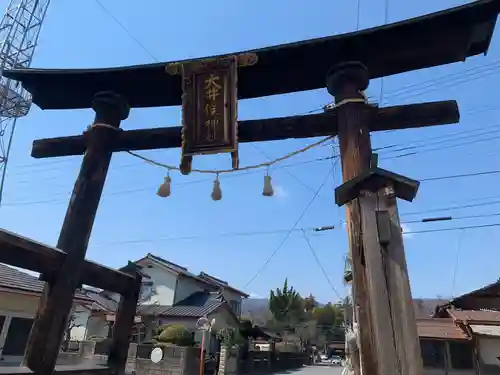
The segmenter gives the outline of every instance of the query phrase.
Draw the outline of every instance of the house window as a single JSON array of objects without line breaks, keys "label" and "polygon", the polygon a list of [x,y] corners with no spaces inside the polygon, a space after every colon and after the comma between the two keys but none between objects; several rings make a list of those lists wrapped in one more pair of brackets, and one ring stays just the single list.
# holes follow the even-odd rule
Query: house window
[{"label": "house window", "polygon": [[445,363],[446,343],[443,341],[432,340],[428,340],[422,339],[420,342],[422,358],[424,367],[439,368],[445,368]]},{"label": "house window", "polygon": [[469,369],[473,369],[473,347],[471,342],[464,342],[450,341],[448,342],[449,348],[451,367],[454,369],[463,370]]},{"label": "house window", "polygon": [[231,302],[230,300],[230,305],[236,315],[239,316],[241,312],[241,303],[238,301],[236,301],[232,300]]},{"label": "house window", "polygon": [[132,330],[131,341],[131,342],[140,344],[146,340],[146,327],[141,323],[134,325]]}]

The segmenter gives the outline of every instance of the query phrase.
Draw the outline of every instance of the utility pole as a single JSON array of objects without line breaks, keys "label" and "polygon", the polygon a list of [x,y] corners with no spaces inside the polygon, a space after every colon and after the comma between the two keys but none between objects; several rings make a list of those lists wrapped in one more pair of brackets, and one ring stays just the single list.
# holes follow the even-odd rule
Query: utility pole
[{"label": "utility pole", "polygon": [[356,358],[352,358],[355,374],[375,374],[422,375],[422,367],[418,338],[400,226],[395,200],[396,196],[411,201],[416,194],[418,182],[406,178],[378,168],[376,160],[372,154],[370,138],[370,116],[364,93],[369,83],[369,73],[365,66],[357,62],[346,62],[331,69],[327,76],[327,86],[329,93],[335,97],[335,106],[344,184],[336,189],[336,203],[341,206],[346,205],[347,225],[353,276],[353,305],[355,320],[359,323],[360,347],[360,366],[356,366]]}]

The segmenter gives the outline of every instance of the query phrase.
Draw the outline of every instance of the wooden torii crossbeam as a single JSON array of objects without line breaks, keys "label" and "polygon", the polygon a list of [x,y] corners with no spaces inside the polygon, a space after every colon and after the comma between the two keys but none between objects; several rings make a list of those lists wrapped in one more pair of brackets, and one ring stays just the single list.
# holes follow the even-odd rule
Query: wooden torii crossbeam
[{"label": "wooden torii crossbeam", "polygon": [[[337,111],[333,110],[320,114],[275,118],[239,121],[239,142],[257,142],[338,135],[338,116]],[[437,125],[452,124],[458,122],[459,117],[458,108],[456,101],[442,101],[437,102],[380,108],[373,106],[367,106],[366,112],[370,119],[370,131],[380,131],[415,128]],[[121,131],[110,149],[114,152],[176,148],[181,147],[181,126],[147,129]],[[83,155],[86,150],[86,135],[80,135],[36,140],[33,144],[32,154],[33,158],[44,158],[77,155]]]},{"label": "wooden torii crossbeam", "polygon": [[[371,79],[464,60],[468,57],[487,52],[500,7],[500,0],[481,0],[463,6],[410,20],[354,33],[250,51],[258,60],[255,64],[238,69],[238,100],[326,87],[335,98],[336,107],[325,114],[240,122],[239,142],[251,142],[330,135],[339,135],[344,185],[336,190],[337,204],[347,204],[347,219],[354,278],[353,289],[361,337],[360,360],[364,373],[372,375],[396,374],[419,375],[422,371],[414,314],[410,309],[411,296],[395,200],[395,196],[411,200],[416,193],[416,182],[380,169],[371,163],[370,132],[454,123],[460,119],[456,102],[441,102],[382,108],[377,108],[365,102],[363,92]],[[54,369],[65,323],[69,315],[74,294],[88,274],[89,263],[85,261],[86,249],[112,154],[116,151],[179,147],[181,143],[181,129],[177,127],[119,132],[120,122],[128,117],[129,108],[164,106],[186,104],[185,100],[199,100],[182,94],[187,82],[184,76],[165,74],[166,63],[123,68],[88,70],[16,70],[3,72],[6,77],[20,81],[33,96],[33,102],[43,109],[93,108],[96,112],[93,126],[82,136],[35,140],[32,155],[38,158],[85,154],[57,246],[63,253],[57,272],[43,272],[48,282],[39,306],[24,361],[36,374],[45,375]],[[112,374],[123,372],[138,294],[138,288],[123,296],[114,332],[114,345],[108,361]],[[185,66],[200,63],[201,59],[182,62]],[[32,243],[10,249],[29,249]]]}]

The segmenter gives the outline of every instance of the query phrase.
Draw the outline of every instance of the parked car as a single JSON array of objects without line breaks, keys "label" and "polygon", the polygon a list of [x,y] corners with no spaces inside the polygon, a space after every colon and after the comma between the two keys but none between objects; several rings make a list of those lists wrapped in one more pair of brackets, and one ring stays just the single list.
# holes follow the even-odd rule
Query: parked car
[{"label": "parked car", "polygon": [[330,359],[330,363],[336,365],[341,365],[341,357],[337,356],[332,356]]}]

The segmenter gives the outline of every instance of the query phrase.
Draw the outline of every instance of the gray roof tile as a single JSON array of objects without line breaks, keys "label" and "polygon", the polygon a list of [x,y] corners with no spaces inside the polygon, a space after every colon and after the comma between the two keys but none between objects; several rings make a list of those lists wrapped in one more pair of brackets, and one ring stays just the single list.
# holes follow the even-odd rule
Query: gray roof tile
[{"label": "gray roof tile", "polygon": [[[10,289],[31,292],[37,293],[41,293],[43,290],[45,282],[41,281],[36,277],[32,275],[2,263],[0,263],[0,287]],[[80,299],[91,300],[86,295],[79,292],[74,296]]]},{"label": "gray roof tile", "polygon": [[161,313],[162,316],[171,316],[196,317],[196,318],[208,315],[227,302],[219,293],[201,292],[196,292]]}]

